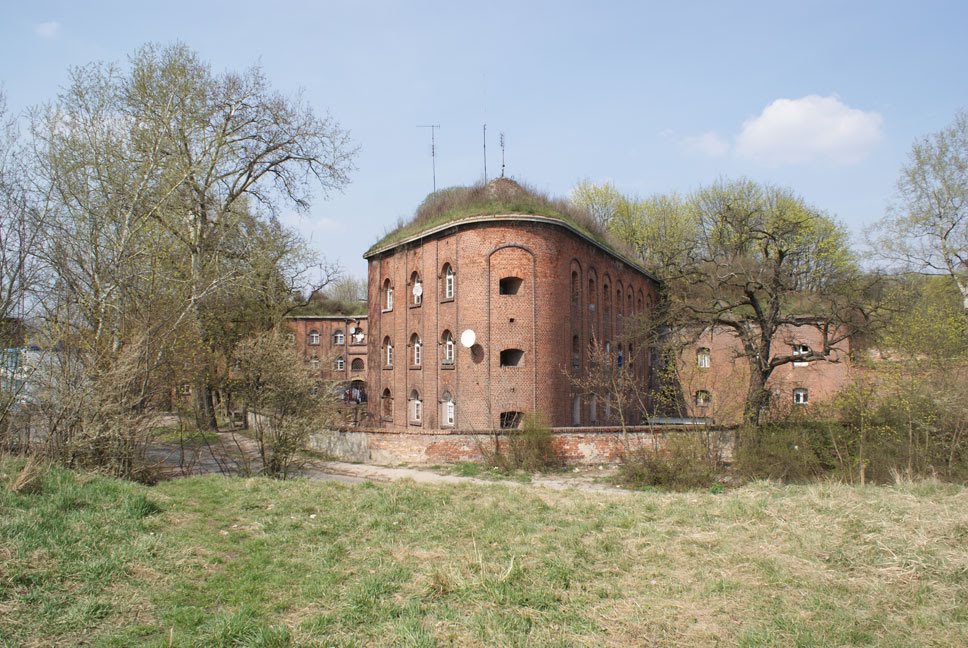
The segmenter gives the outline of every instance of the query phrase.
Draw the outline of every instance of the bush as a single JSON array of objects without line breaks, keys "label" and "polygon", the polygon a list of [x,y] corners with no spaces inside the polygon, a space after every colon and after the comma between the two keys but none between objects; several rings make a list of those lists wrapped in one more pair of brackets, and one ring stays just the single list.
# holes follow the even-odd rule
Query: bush
[{"label": "bush", "polygon": [[493,449],[481,448],[486,464],[507,471],[522,470],[528,472],[540,472],[559,468],[564,464],[553,448],[553,436],[550,428],[542,422],[538,414],[529,414],[524,417],[521,428],[507,435],[502,444],[496,435]]},{"label": "bush", "polygon": [[618,481],[627,486],[638,488],[649,486],[672,490],[685,490],[711,487],[717,480],[718,464],[715,453],[711,451],[706,436],[688,432],[670,434],[663,446],[637,448],[627,452],[619,466]]},{"label": "bush", "polygon": [[734,455],[734,469],[742,477],[748,479],[769,479],[787,482],[803,482],[822,476],[830,466],[828,436],[822,423],[804,421],[773,422],[758,428],[742,429]]}]

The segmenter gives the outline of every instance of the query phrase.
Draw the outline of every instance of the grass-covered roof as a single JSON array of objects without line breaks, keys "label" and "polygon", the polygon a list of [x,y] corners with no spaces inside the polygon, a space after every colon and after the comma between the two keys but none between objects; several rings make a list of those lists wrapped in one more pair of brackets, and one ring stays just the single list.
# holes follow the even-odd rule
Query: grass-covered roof
[{"label": "grass-covered roof", "polygon": [[486,184],[443,189],[429,195],[418,208],[411,219],[400,223],[372,246],[363,256],[367,257],[391,249],[397,245],[438,227],[470,218],[493,215],[513,215],[540,216],[560,221],[601,245],[609,251],[623,258],[635,267],[640,267],[629,260],[630,254],[623,250],[623,246],[614,241],[588,212],[562,199],[554,199],[528,186],[506,178],[498,178]]}]

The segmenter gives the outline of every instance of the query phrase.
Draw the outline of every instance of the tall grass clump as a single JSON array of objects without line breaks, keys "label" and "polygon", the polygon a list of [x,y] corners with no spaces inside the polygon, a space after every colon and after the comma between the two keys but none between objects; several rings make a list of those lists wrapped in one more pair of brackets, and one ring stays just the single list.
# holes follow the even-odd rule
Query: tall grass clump
[{"label": "tall grass clump", "polygon": [[554,448],[552,431],[542,420],[538,414],[526,414],[520,428],[507,434],[503,439],[495,434],[493,447],[489,448],[485,447],[481,448],[486,464],[507,471],[521,470],[527,472],[541,472],[560,468],[564,464]]},{"label": "tall grass clump", "polygon": [[709,444],[707,436],[693,433],[677,433],[669,436],[664,444],[639,447],[626,451],[618,468],[617,479],[621,484],[633,488],[655,487],[666,490],[680,491],[710,487],[718,481],[719,466],[718,455]]}]

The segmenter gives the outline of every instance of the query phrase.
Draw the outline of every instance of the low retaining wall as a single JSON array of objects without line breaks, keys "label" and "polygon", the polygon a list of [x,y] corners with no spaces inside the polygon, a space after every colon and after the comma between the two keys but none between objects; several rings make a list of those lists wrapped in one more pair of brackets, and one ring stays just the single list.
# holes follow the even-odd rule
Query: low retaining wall
[{"label": "low retaining wall", "polygon": [[[394,463],[431,464],[455,463],[462,461],[480,461],[495,448],[502,448],[516,431],[501,430],[484,433],[478,432],[446,431],[422,433],[390,432],[377,429],[369,430],[325,431],[312,435],[311,448],[342,460],[369,463],[390,464]],[[681,434],[703,435],[720,448],[726,461],[731,454],[733,430],[700,428],[692,426],[642,426],[629,428],[556,428],[552,430],[554,448],[562,460],[572,465],[614,463],[630,450],[642,447],[663,447],[672,435]]]}]

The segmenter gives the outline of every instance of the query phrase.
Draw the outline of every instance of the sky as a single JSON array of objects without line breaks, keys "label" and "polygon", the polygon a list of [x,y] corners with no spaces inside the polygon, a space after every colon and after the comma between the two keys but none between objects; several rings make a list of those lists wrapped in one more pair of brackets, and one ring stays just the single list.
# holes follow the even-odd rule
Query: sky
[{"label": "sky", "polygon": [[626,194],[687,193],[720,179],[744,177],[792,188],[810,203],[845,223],[859,242],[864,229],[878,221],[895,198],[896,180],[914,141],[949,125],[957,112],[968,108],[968,2],[743,2],[737,1],[682,2],[503,2],[233,1],[88,2],[7,2],[0,25],[0,82],[11,110],[19,111],[54,99],[68,81],[68,69],[94,61],[124,62],[144,43],[185,42],[218,72],[260,65],[275,89],[290,96],[300,92],[318,114],[329,114],[346,129],[359,149],[351,182],[342,193],[317,197],[308,213],[282,212],[283,221],[299,229],[319,252],[354,276],[366,276],[363,252],[401,219],[407,219],[433,187],[430,130],[417,126],[436,123],[436,187],[472,184],[484,178],[483,124],[487,124],[487,175],[493,179],[501,170],[500,132],[505,136],[505,175],[561,198],[580,180],[609,181]]}]

